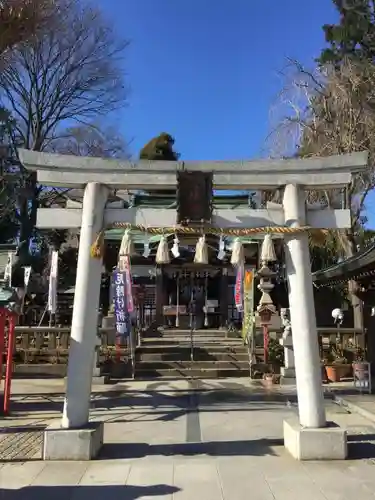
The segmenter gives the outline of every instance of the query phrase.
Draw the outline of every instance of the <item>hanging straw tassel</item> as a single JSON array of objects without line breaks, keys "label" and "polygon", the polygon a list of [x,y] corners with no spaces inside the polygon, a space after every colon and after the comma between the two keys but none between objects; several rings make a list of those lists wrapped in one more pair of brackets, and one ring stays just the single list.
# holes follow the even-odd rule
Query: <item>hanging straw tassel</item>
[{"label": "hanging straw tassel", "polygon": [[232,250],[231,260],[231,264],[234,266],[240,266],[244,264],[245,259],[244,254],[244,250],[243,245],[240,239],[241,238],[236,238],[233,243]]},{"label": "hanging straw tassel", "polygon": [[271,235],[272,234],[266,234],[263,241],[261,249],[261,261],[266,263],[269,262],[275,262],[278,260],[277,259],[273,242]]},{"label": "hanging straw tassel", "polygon": [[102,259],[104,252],[105,241],[104,238],[105,231],[103,230],[101,231],[100,231],[93,244],[91,245],[90,252],[91,257],[97,259]]},{"label": "hanging straw tassel", "polygon": [[206,242],[206,238],[203,234],[199,239],[196,245],[194,260],[195,263],[200,264],[208,264],[208,250]]},{"label": "hanging straw tassel", "polygon": [[170,259],[167,238],[163,235],[162,235],[159,243],[155,259],[157,264],[166,264],[170,263]]},{"label": "hanging straw tassel", "polygon": [[119,253],[119,257],[124,256],[130,256],[134,255],[135,251],[134,244],[131,236],[130,229],[126,229],[123,236],[120,247]]}]

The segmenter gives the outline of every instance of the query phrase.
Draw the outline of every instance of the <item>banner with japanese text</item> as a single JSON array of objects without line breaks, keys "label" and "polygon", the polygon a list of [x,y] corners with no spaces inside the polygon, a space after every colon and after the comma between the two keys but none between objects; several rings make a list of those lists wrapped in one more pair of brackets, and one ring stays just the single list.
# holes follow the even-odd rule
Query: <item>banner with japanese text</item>
[{"label": "banner with japanese text", "polygon": [[124,271],[120,271],[116,270],[113,274],[114,294],[114,307],[116,323],[116,330],[117,334],[122,336],[126,336],[130,334],[130,318],[129,313],[127,307],[127,295],[126,276]]},{"label": "banner with japanese text", "polygon": [[255,325],[254,306],[254,281],[255,269],[250,269],[245,271],[244,280],[244,312],[242,326],[242,337],[245,341],[251,333]]},{"label": "banner with japanese text", "polygon": [[234,289],[235,297],[235,305],[238,311],[241,312],[243,311],[243,280],[244,270],[243,266],[238,266],[237,270],[235,286],[235,291]]}]

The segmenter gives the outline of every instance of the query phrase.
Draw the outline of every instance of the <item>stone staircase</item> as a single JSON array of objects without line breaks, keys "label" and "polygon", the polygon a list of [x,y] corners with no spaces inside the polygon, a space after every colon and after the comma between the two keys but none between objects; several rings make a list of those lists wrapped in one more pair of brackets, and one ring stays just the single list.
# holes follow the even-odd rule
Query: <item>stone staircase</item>
[{"label": "stone staircase", "polygon": [[[191,348],[191,341],[190,330],[169,329],[158,333],[154,336],[144,338],[136,351],[136,379],[148,379],[164,377],[169,378],[221,378],[245,376],[249,377],[249,365],[248,348],[243,343],[242,339],[226,337],[226,331],[216,330],[200,330],[193,333],[193,348]],[[193,352],[193,359],[190,358]]]}]

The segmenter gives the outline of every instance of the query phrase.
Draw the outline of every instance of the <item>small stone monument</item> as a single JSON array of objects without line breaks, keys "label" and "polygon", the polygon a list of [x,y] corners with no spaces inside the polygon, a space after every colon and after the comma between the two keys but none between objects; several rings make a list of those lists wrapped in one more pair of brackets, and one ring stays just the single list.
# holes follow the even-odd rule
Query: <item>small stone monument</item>
[{"label": "small stone monument", "polygon": [[280,313],[282,324],[284,328],[282,337],[279,341],[280,345],[284,347],[284,367],[281,367],[281,374],[280,385],[296,385],[295,364],[293,346],[292,330],[290,316],[290,312],[288,308],[282,308]]}]

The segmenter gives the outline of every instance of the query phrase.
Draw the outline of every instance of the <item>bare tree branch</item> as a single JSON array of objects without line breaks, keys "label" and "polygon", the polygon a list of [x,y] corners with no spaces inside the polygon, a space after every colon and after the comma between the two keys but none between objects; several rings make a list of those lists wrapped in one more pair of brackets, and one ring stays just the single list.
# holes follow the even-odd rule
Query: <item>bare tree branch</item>
[{"label": "bare tree branch", "polygon": [[87,126],[82,126],[72,127],[66,130],[64,135],[52,140],[47,149],[53,152],[58,152],[62,154],[70,154],[78,156],[86,156],[107,158],[128,159],[130,158],[127,145],[124,140],[113,127],[101,128],[94,124]]},{"label": "bare tree branch", "polygon": [[[367,195],[374,188],[375,182],[375,66],[367,61],[354,61],[348,58],[338,67],[326,66],[310,71],[302,67],[300,63],[293,61],[287,67],[285,85],[279,97],[279,106],[273,109],[277,123],[270,138],[276,148],[275,155],[282,155],[282,149],[286,144],[289,150],[284,153],[289,153],[292,146],[285,138],[295,137],[294,151],[300,156],[322,156],[368,150],[371,167],[365,172],[354,176],[348,191],[349,206],[352,210],[352,230],[345,233],[351,241],[350,245],[346,244],[346,254],[355,252],[354,236],[364,208]],[[337,192],[311,192],[310,198],[321,201],[323,206],[336,206],[341,197]]]},{"label": "bare tree branch", "polygon": [[58,137],[62,123],[89,121],[98,116],[105,116],[126,104],[126,92],[121,64],[128,41],[118,39],[99,11],[76,0],[60,0],[61,20],[59,25],[53,29],[45,31],[44,36],[34,40],[32,44],[19,47],[14,51],[12,65],[8,66],[0,75],[0,95],[4,105],[10,109],[18,125],[18,132],[21,136],[24,147],[36,150],[43,150],[50,137]]}]

